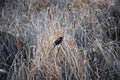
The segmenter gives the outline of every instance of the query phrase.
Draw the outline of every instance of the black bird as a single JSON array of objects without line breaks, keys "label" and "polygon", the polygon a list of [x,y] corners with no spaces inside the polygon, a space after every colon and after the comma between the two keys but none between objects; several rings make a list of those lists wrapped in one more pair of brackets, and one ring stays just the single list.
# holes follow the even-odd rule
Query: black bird
[{"label": "black bird", "polygon": [[63,38],[64,37],[61,37],[57,38],[58,39],[54,42],[54,46],[58,45],[62,42]]},{"label": "black bird", "polygon": [[52,51],[53,51],[55,47],[61,43],[63,39],[63,37],[60,37],[56,39],[53,45],[54,45],[50,52],[49,51],[49,55],[52,55]]},{"label": "black bird", "polygon": [[53,45],[54,45],[50,52],[50,54],[52,50],[53,51],[55,47],[61,43],[63,39],[63,37],[60,37],[56,39]]}]

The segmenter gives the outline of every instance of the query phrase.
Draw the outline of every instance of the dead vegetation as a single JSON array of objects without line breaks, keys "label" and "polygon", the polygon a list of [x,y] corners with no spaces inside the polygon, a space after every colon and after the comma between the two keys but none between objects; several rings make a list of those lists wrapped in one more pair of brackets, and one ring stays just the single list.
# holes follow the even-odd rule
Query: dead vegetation
[{"label": "dead vegetation", "polygon": [[[119,80],[120,76],[120,27],[119,29],[120,23],[120,18],[119,0],[115,0],[115,2],[110,0],[65,0],[67,1],[61,0],[47,0],[49,1],[41,0],[6,0],[6,5],[2,8],[1,12],[0,33],[0,78],[1,80],[5,79],[10,80]],[[54,47],[55,40],[60,37],[64,37],[62,43]]]}]

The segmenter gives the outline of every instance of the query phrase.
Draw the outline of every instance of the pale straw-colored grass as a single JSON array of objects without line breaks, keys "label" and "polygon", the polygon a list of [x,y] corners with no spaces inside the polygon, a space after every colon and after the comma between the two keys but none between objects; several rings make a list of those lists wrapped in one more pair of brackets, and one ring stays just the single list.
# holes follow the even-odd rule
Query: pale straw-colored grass
[{"label": "pale straw-colored grass", "polygon": [[[57,1],[51,0],[46,1],[38,0],[16,0],[8,1],[2,11],[2,18],[3,22],[0,26],[0,30],[9,32],[15,36],[16,36],[16,44],[18,51],[15,55],[10,69],[7,73],[8,75],[7,79],[16,80],[102,80],[111,79],[115,80],[117,78],[114,75],[120,76],[119,74],[120,70],[119,71],[120,51],[120,43],[117,39],[113,40],[113,32],[116,36],[118,38],[120,37],[115,33],[119,33],[119,22],[120,16],[114,17],[110,15],[111,11],[111,5],[117,7],[110,3],[111,0],[74,0],[76,1],[70,0],[63,1],[55,0]],[[54,47],[54,42],[58,37],[63,37],[63,40],[61,44]],[[118,19],[118,24],[114,22]],[[120,10],[116,8],[116,12]],[[3,68],[1,70],[6,72]],[[111,25],[115,24],[115,26]],[[23,44],[19,43],[22,42]]]}]

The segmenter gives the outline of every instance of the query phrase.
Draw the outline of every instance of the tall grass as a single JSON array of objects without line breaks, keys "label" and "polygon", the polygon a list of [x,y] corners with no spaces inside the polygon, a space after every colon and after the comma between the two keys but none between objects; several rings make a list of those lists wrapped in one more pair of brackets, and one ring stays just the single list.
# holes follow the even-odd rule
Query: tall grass
[{"label": "tall grass", "polygon": [[[0,26],[1,33],[5,31],[7,34],[4,36],[10,35],[14,36],[16,44],[17,51],[14,55],[14,57],[10,66],[9,71],[4,68],[0,67],[0,73],[7,73],[7,80],[108,80],[113,79],[111,80],[116,80],[120,78],[120,62],[119,64],[120,58],[120,35],[119,28],[120,24],[119,5],[115,2],[111,2],[111,0],[74,0],[47,0],[49,1],[41,0],[7,0],[5,7],[2,8],[1,13],[2,16]],[[54,47],[54,41],[61,36],[64,38],[60,45]],[[5,38],[9,41],[11,38]],[[6,43],[8,46],[12,44]],[[0,34],[2,40],[3,36]],[[2,79],[2,76],[0,76],[0,79]],[[5,62],[0,62],[5,64]],[[0,54],[4,55],[3,54],[4,52]],[[0,44],[4,44],[2,42]]]}]

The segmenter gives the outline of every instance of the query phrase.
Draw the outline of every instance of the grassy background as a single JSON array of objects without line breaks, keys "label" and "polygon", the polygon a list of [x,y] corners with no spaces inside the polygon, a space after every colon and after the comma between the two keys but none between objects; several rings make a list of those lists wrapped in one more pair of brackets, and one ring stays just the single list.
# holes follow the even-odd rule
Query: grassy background
[{"label": "grassy background", "polygon": [[[1,10],[0,15],[0,56],[0,79],[3,80],[7,79],[8,80],[119,80],[120,78],[120,9],[119,0],[113,0],[115,1],[109,0],[46,0],[48,1],[42,0],[7,0],[1,1],[0,5]],[[61,36],[65,37],[64,38],[62,43],[54,48],[53,44],[56,39]]]}]

